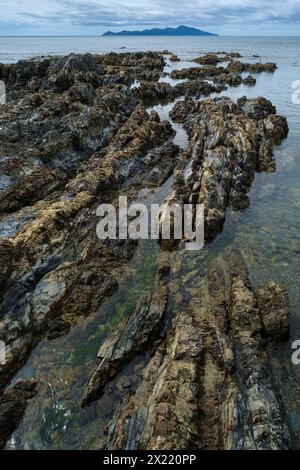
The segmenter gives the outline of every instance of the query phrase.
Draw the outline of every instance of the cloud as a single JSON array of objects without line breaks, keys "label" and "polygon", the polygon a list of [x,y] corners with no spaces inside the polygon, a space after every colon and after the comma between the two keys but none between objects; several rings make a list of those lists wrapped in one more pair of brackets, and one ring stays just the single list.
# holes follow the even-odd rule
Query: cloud
[{"label": "cloud", "polygon": [[268,24],[278,23],[283,25],[289,23],[298,23],[300,18],[300,0],[271,0],[213,0],[98,0],[12,0],[8,1],[0,0],[1,14],[0,23],[14,26],[23,25],[31,29],[54,26],[63,30],[65,26],[85,29],[100,27],[108,27],[116,29],[132,26],[139,28],[146,26],[157,26],[187,24],[193,26],[205,27],[214,26],[223,30],[232,25],[239,26],[240,30],[245,25],[260,25],[264,27]]}]

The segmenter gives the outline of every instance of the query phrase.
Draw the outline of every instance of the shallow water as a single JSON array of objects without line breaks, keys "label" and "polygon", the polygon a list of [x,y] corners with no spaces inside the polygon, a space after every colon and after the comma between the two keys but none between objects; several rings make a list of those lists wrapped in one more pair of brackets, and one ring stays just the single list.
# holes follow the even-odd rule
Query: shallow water
[{"label": "shallow water", "polygon": [[127,381],[122,377],[117,377],[113,384],[99,401],[84,410],[80,409],[83,386],[86,382],[100,346],[109,333],[124,316],[133,310],[140,297],[142,291],[147,294],[154,286],[156,270],[156,255],[159,247],[154,242],[151,246],[144,242],[136,252],[126,271],[118,291],[113,297],[106,300],[96,315],[92,315],[73,329],[68,335],[51,341],[43,340],[31,355],[25,366],[15,377],[14,382],[21,377],[38,377],[40,382],[38,395],[28,406],[23,421],[6,447],[10,449],[89,449],[100,438],[104,428],[109,422],[113,409],[120,400],[126,389],[126,385],[129,380],[133,383],[138,370],[141,366],[138,359],[126,370]]},{"label": "shallow water", "polygon": [[[264,62],[271,61],[276,62],[279,68],[274,75],[266,74],[257,75],[257,87],[250,88],[241,86],[222,93],[235,99],[244,95],[248,97],[265,96],[271,100],[279,112],[287,117],[290,130],[287,140],[275,150],[277,172],[270,174],[257,174],[250,193],[251,207],[241,212],[229,212],[223,232],[210,247],[199,253],[183,253],[182,285],[176,287],[194,293],[198,280],[214,256],[221,255],[227,247],[241,247],[254,285],[260,285],[272,279],[280,281],[289,291],[291,317],[291,341],[276,351],[273,360],[288,416],[289,422],[294,433],[294,444],[300,449],[300,366],[294,366],[291,362],[291,342],[295,339],[300,339],[300,259],[300,106],[292,103],[292,81],[300,79],[300,38],[139,38],[137,47],[133,38],[71,38],[49,38],[45,39],[27,38],[23,42],[19,38],[0,38],[0,61],[9,61],[40,54],[61,54],[69,52],[107,52],[111,50],[121,52],[119,47],[126,46],[126,50],[156,50],[169,49],[182,59],[180,64],[171,64],[175,68],[194,65],[188,61],[204,52],[221,50],[241,52],[245,60],[251,61],[252,54],[260,54]],[[122,375],[113,384],[113,394],[108,393],[87,411],[81,412],[78,405],[87,373],[95,358],[99,346],[112,327],[134,306],[142,292],[154,285],[155,275],[155,261],[158,248],[154,242],[143,242],[139,247],[117,294],[107,300],[96,316],[88,318],[65,337],[49,342],[43,341],[33,353],[27,364],[18,376],[37,376],[46,382],[42,391],[29,405],[22,423],[9,444],[8,448],[89,448],[95,445],[109,419],[111,410],[127,386]],[[162,118],[167,118],[172,105],[155,107]],[[127,372],[132,378],[143,362],[143,358],[139,358]],[[186,143],[186,136],[179,125],[176,140],[183,147]],[[168,181],[158,197],[160,201],[167,195],[172,181]]]}]

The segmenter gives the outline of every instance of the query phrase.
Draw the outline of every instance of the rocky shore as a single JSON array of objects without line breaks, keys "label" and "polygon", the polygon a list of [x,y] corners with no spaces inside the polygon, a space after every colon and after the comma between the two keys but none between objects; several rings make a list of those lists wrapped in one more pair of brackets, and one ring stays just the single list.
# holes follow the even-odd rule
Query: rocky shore
[{"label": "rocky shore", "polygon": [[[157,330],[157,321],[161,322],[166,302],[166,277],[169,271],[169,261],[165,255],[160,258],[157,286],[153,294],[153,300],[143,300],[141,305],[103,345],[98,355],[98,360],[86,389],[83,405],[100,396],[104,386],[136,354],[150,350],[150,359],[140,375],[139,385],[116,412],[112,423],[100,444],[102,448],[131,450],[140,449],[170,450],[175,449],[287,449],[291,446],[289,432],[284,418],[281,400],[275,391],[270,372],[269,358],[266,347],[270,343],[286,340],[289,332],[288,305],[286,295],[281,286],[272,282],[263,287],[257,293],[252,290],[241,253],[228,253],[227,264],[218,258],[213,264],[207,277],[202,280],[200,293],[187,304],[177,303],[171,324],[162,337],[163,328]],[[149,323],[148,316],[151,310],[156,312],[153,322]],[[145,334],[148,339],[147,349],[144,342]]]},{"label": "rocky shore", "polygon": [[262,97],[250,100],[245,97],[239,99],[236,104],[231,99],[223,98],[210,99],[199,102],[189,99],[177,102],[171,112],[172,118],[178,122],[182,122],[189,136],[189,147],[182,155],[174,174],[174,181],[173,192],[166,204],[177,202],[182,205],[186,203],[203,203],[205,208],[205,241],[212,241],[218,233],[222,231],[226,216],[226,207],[238,210],[248,207],[249,201],[247,194],[250,189],[256,171],[275,171],[275,162],[273,158],[273,146],[279,143],[288,135],[288,127],[286,118],[276,115],[276,110],[269,101]]},{"label": "rocky shore", "polygon": [[[288,135],[287,121],[266,98],[232,100],[222,97],[211,99],[208,95],[224,92],[228,86],[255,85],[255,78],[244,74],[275,73],[276,64],[244,63],[238,53],[210,54],[197,59],[189,69],[180,69],[174,56],[170,78],[180,81],[173,85],[165,82],[167,59],[164,54],[150,52],[97,55],[75,53],[65,57],[44,57],[0,66],[0,79],[6,82],[8,102],[0,107],[0,338],[6,345],[6,363],[0,366],[0,449],[4,445],[21,420],[27,404],[39,391],[38,377],[9,385],[42,338],[53,339],[66,334],[89,315],[96,314],[104,300],[115,293],[138,244],[130,240],[98,240],[96,233],[96,207],[102,203],[117,203],[120,194],[135,202],[143,190],[156,191],[172,176],[172,189],[164,203],[203,203],[205,207],[205,239],[208,244],[223,230],[227,208],[240,211],[249,205],[248,194],[256,171],[275,171],[273,148]],[[240,253],[233,253],[236,269],[219,261],[201,281],[201,294],[188,302],[181,300],[171,309],[170,283],[180,279],[180,273],[173,274],[173,256],[179,263],[181,254],[173,240],[162,246],[158,260],[157,283],[152,293],[144,296],[101,346],[93,369],[82,393],[83,408],[99,398],[119,372],[139,355],[147,358],[135,389],[130,388],[116,408],[109,429],[99,435],[98,447],[133,449],[214,449],[290,448],[290,440],[280,397],[272,382],[267,349],[288,336],[288,305],[284,289],[272,282],[254,293]],[[171,122],[181,124],[188,135],[188,147],[183,149],[174,143],[175,132]],[[162,120],[152,106],[175,102],[168,120]]]}]

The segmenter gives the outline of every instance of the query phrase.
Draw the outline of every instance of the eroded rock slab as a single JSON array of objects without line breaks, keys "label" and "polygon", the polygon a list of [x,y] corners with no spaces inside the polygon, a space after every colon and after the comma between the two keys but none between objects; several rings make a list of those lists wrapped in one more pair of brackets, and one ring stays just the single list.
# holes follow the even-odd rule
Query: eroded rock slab
[{"label": "eroded rock slab", "polygon": [[[269,372],[269,359],[266,350],[263,322],[266,314],[270,321],[273,314],[265,308],[261,311],[258,300],[260,296],[251,287],[243,260],[238,252],[228,253],[228,263],[217,259],[201,284],[199,294],[185,307],[179,302],[176,306],[171,327],[161,339],[159,344],[141,375],[138,387],[117,412],[102,443],[103,448],[132,450],[141,449],[168,450],[179,449],[287,449],[291,446],[289,432],[285,422],[281,402]],[[274,283],[266,288],[269,296],[269,303],[282,304],[282,288]],[[272,332],[271,341],[277,341],[276,332]]]},{"label": "eroded rock slab", "polygon": [[208,243],[222,230],[226,215],[227,206],[237,211],[249,206],[249,200],[247,194],[251,186],[256,171],[274,171],[273,146],[287,136],[288,128],[286,119],[277,115],[275,107],[266,98],[249,99],[245,97],[240,99],[235,103],[228,98],[209,99],[197,103],[187,99],[176,103],[171,115],[176,121],[182,122],[189,135],[189,147],[183,154],[174,175],[173,193],[167,202],[168,206],[175,202],[180,204],[191,203],[197,203],[204,204],[205,216],[205,239]]},{"label": "eroded rock slab", "polygon": [[155,342],[160,336],[163,330],[165,319],[168,298],[167,277],[169,270],[169,266],[165,262],[164,266],[158,269],[158,277],[156,289],[150,294],[142,298],[134,311],[121,322],[115,330],[102,345],[98,353],[97,362],[89,380],[82,402],[82,406],[86,406],[89,403],[100,397],[106,384],[127,364],[137,355],[141,354],[145,354],[148,350],[153,348]]},{"label": "eroded rock slab", "polygon": [[[206,240],[211,241],[222,229],[228,207],[238,210],[250,204],[247,197],[255,172],[275,170],[272,149],[286,137],[288,130],[286,119],[276,114],[276,110],[268,100],[243,98],[236,103],[224,98],[199,102],[193,100],[223,91],[228,86],[243,84],[254,85],[254,77],[242,78],[241,73],[275,72],[276,64],[247,64],[233,59],[241,58],[238,53],[209,54],[198,61],[203,66],[171,72],[171,78],[186,80],[173,86],[160,81],[166,61],[160,53],[98,54],[73,54],[63,57],[40,58],[0,67],[0,78],[6,81],[8,102],[0,109],[0,337],[7,345],[7,361],[0,369],[0,447],[4,445],[23,415],[27,400],[35,395],[35,382],[25,382],[3,391],[41,338],[51,339],[66,333],[86,316],[96,312],[105,298],[113,294],[137,244],[129,240],[99,240],[96,235],[96,207],[103,202],[116,204],[120,194],[135,200],[140,189],[160,187],[174,172],[173,193],[166,202],[197,202],[205,204]],[[210,275],[204,278],[196,298],[185,304],[178,291],[176,308],[170,313],[169,285],[170,255],[166,252],[159,260],[156,290],[144,298],[101,347],[83,397],[84,406],[99,398],[115,377],[139,355],[145,356],[146,365],[137,379],[138,387],[127,391],[128,404],[120,403],[101,444],[102,448],[147,449],[255,449],[282,449],[290,447],[289,434],[284,422],[281,404],[269,374],[265,343],[274,345],[288,336],[288,305],[284,290],[277,283],[270,283],[255,293],[238,255],[231,266],[213,265]],[[147,112],[145,107],[183,97],[170,112],[173,120],[184,125],[189,137],[189,145],[185,153],[173,142],[175,131],[168,121],[161,121],[157,112]],[[221,68],[219,62],[230,62]]]},{"label": "eroded rock slab", "polygon": [[168,121],[161,121],[157,113],[148,113],[131,88],[132,83],[144,74],[160,74],[165,64],[163,57],[155,53],[95,55],[87,54],[74,54],[64,57],[51,57],[18,62],[1,72],[7,84],[7,104],[1,107],[0,166],[2,181],[0,192],[0,255],[1,259],[0,282],[0,339],[6,342],[7,363],[0,366],[0,390],[4,388],[42,337],[50,339],[68,332],[71,327],[98,309],[104,299],[118,289],[118,281],[138,243],[130,240],[98,240],[96,233],[96,207],[103,202],[116,203],[119,193],[135,200],[140,189],[159,187],[172,173],[178,160],[180,149],[172,141],[175,132]]}]

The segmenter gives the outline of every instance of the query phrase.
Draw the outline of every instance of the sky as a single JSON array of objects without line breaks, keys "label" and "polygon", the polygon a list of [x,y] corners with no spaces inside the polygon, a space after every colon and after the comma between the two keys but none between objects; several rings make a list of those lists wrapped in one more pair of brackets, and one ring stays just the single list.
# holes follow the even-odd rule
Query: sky
[{"label": "sky", "polygon": [[182,24],[195,27],[222,35],[300,35],[300,0],[80,0],[0,0],[0,35],[22,35],[26,36],[45,35],[101,35],[104,31],[137,30],[155,27],[178,26]]}]

